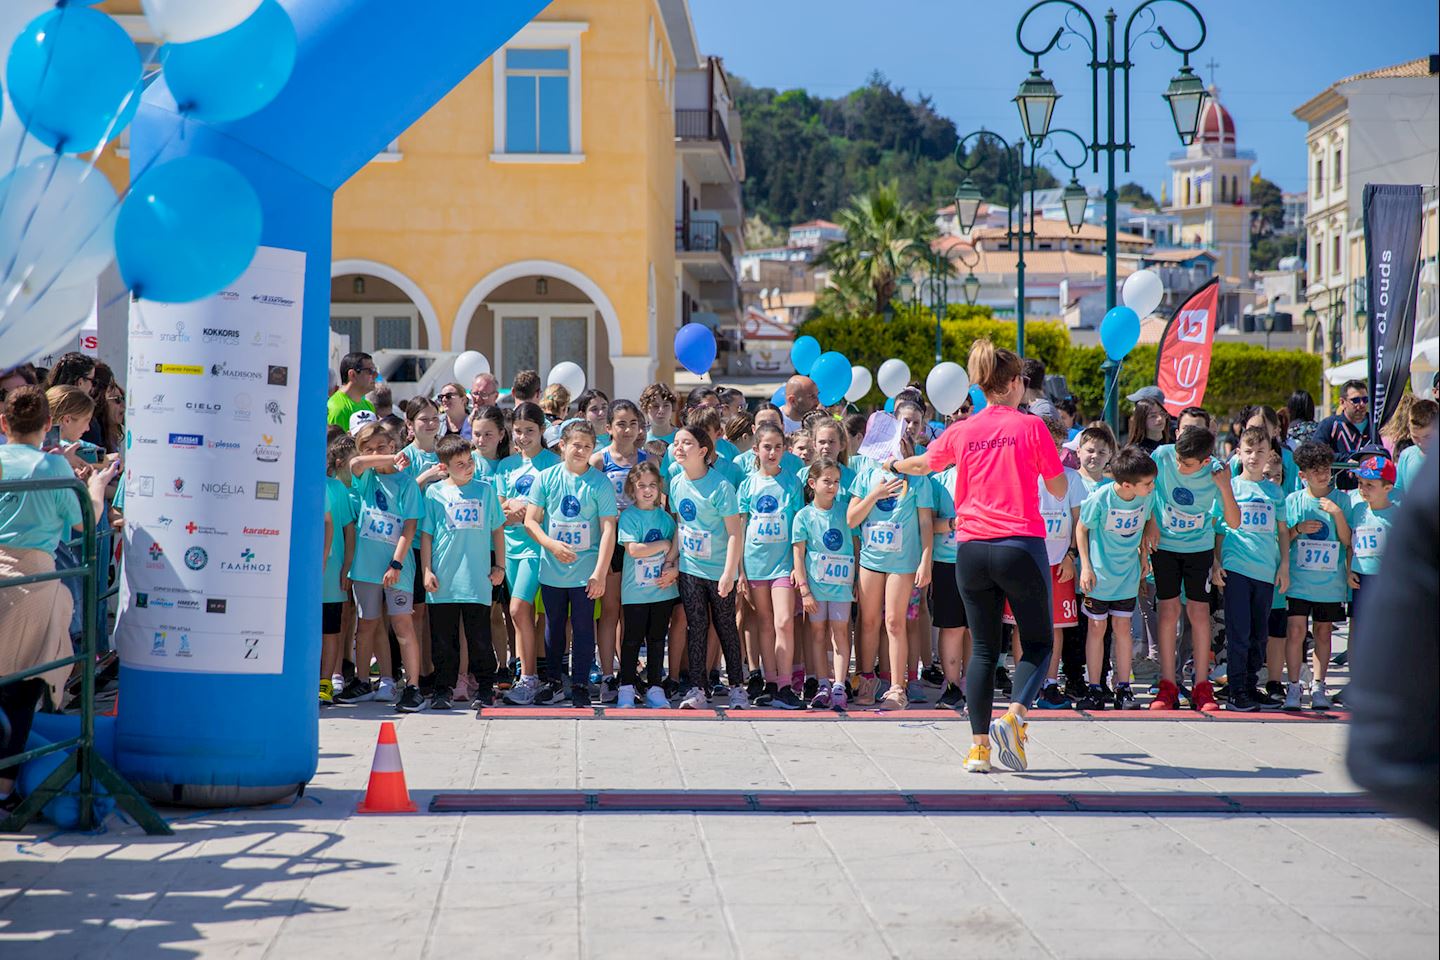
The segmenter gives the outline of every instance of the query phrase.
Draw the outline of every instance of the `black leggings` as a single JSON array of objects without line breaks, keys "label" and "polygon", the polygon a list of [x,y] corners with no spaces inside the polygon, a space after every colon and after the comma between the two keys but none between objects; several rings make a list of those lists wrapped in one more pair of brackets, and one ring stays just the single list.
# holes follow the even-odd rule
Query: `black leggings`
[{"label": "black leggings", "polygon": [[452,692],[458,679],[459,635],[462,623],[469,656],[470,673],[482,689],[491,687],[494,682],[497,663],[492,643],[490,606],[477,603],[430,603],[428,607],[434,666],[435,670],[434,681],[435,686]]},{"label": "black leggings", "polygon": [[[9,738],[0,739],[0,759],[22,753],[27,749],[26,744],[35,713],[45,689],[45,683],[40,678],[32,678],[0,687],[0,711],[4,712],[8,720]],[[18,766],[0,768],[0,779],[15,779],[18,775]]]},{"label": "black leggings", "polygon": [[736,620],[736,599],[734,589],[723,598],[719,595],[718,582],[683,573],[679,574],[678,585],[687,620],[687,658],[691,684],[703,689],[705,684],[709,629],[712,620],[718,634],[730,684],[734,686],[743,684],[744,678],[740,642]]},{"label": "black leggings", "polygon": [[972,635],[972,651],[965,682],[973,734],[987,734],[991,718],[996,662],[1003,656],[1004,632],[1001,618],[1006,600],[1010,603],[1021,642],[1021,656],[1013,677],[1012,701],[1030,707],[1045,677],[1053,644],[1052,605],[1050,595],[1050,573],[1043,538],[1014,537],[991,540],[960,542],[956,565],[956,576]]},{"label": "black leggings", "polygon": [[643,642],[646,650],[646,680],[651,685],[658,685],[664,680],[664,665],[669,625],[675,602],[671,599],[658,602],[623,604],[623,631],[619,682],[623,685],[636,685],[639,653]]}]

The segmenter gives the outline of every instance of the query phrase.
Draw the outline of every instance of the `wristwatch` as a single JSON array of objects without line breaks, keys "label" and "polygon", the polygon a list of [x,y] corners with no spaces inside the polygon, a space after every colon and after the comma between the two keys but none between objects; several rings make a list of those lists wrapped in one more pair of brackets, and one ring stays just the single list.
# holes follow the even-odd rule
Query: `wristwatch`
[{"label": "wristwatch", "polygon": [[399,571],[403,570],[403,563],[392,559],[389,563],[389,568],[393,570]]}]

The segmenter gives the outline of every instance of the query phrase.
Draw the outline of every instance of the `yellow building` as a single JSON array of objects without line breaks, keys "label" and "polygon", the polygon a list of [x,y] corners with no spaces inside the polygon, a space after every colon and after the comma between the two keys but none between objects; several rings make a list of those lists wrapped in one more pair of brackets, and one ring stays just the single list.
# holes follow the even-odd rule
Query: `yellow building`
[{"label": "yellow building", "polygon": [[[734,257],[739,251],[741,222],[738,126],[719,61],[700,56],[686,0],[556,0],[335,194],[331,327],[349,338],[353,349],[479,350],[506,386],[521,368],[545,372],[562,359],[578,362],[595,386],[633,396],[651,380],[671,378],[673,327],[696,314],[738,326]],[[145,24],[137,0],[113,0],[105,6],[142,42]],[[124,143],[105,168],[119,184],[126,179]]]}]

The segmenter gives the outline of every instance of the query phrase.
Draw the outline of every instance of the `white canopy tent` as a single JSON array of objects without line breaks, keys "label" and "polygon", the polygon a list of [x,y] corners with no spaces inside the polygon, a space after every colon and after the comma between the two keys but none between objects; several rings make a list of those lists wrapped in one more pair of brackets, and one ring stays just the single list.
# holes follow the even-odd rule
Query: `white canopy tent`
[{"label": "white canopy tent", "polygon": [[[1440,337],[1430,337],[1416,343],[1412,352],[1411,371],[1412,390],[1417,393],[1428,390],[1434,374],[1440,367]],[[1332,386],[1337,386],[1349,380],[1356,379],[1365,380],[1368,374],[1368,357],[1362,357],[1325,370],[1325,381]]]}]

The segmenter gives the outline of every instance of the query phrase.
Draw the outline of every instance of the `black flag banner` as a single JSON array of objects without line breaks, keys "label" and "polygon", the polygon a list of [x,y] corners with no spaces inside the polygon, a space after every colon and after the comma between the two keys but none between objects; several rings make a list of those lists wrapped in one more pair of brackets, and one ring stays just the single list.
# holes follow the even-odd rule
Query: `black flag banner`
[{"label": "black flag banner", "polygon": [[1422,223],[1422,186],[1414,185],[1365,184],[1363,195],[1363,208],[1369,324],[1367,333],[1369,390],[1371,397],[1370,442],[1377,443],[1379,430],[1394,412],[1409,383],[1414,333]]}]

